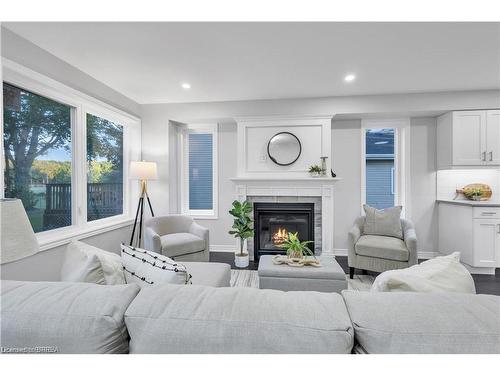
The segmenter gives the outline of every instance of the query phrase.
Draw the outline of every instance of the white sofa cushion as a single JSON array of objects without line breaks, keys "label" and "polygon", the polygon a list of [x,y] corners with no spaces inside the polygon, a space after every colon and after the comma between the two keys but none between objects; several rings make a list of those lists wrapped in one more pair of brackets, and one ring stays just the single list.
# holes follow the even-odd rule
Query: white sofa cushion
[{"label": "white sofa cushion", "polygon": [[447,256],[442,256],[431,259],[424,262],[405,269],[387,271],[377,276],[370,291],[379,292],[412,291],[417,292],[450,292],[475,293],[475,288],[474,281],[468,270],[459,261],[459,253],[456,252]]},{"label": "white sofa cushion", "polygon": [[500,297],[492,295],[481,295],[457,293],[377,293],[353,291],[341,291],[343,296],[354,328],[357,345],[355,349],[359,352],[377,354],[438,354],[447,353],[451,354],[500,353]]},{"label": "white sofa cushion", "polygon": [[124,313],[140,289],[137,285],[97,285],[86,283],[44,282],[30,282],[1,280],[1,344],[3,348],[20,348],[49,347],[58,353],[128,353],[128,335],[124,320]]},{"label": "white sofa cushion", "polygon": [[375,235],[395,237],[403,240],[403,234],[401,222],[401,216],[402,206],[391,207],[380,210],[365,204],[363,207],[366,215],[363,230],[363,234],[368,235]]},{"label": "white sofa cushion", "polygon": [[147,286],[155,284],[191,284],[191,276],[187,271],[185,266],[163,255],[146,250],[125,245],[121,245],[121,253],[123,269],[127,283],[135,283],[141,286]]},{"label": "white sofa cushion", "polygon": [[89,254],[81,252],[67,251],[65,257],[61,270],[61,281],[68,282],[79,282],[99,284],[105,285],[106,283],[105,277],[101,262],[95,254]]},{"label": "white sofa cushion", "polygon": [[270,353],[350,353],[353,345],[353,329],[342,297],[337,293],[295,292],[286,292],[248,288],[215,288],[203,286],[157,285],[142,290],[127,310],[125,320],[131,338],[130,345],[130,353]]},{"label": "white sofa cushion", "polygon": [[67,245],[64,261],[61,272],[61,281],[84,281],[86,280],[78,280],[71,276],[75,271],[75,269],[82,268],[81,262],[93,255],[97,257],[100,263],[102,271],[105,280],[104,284],[112,285],[119,284],[125,284],[125,279],[122,267],[121,259],[119,255],[98,248],[80,241],[73,241]]}]

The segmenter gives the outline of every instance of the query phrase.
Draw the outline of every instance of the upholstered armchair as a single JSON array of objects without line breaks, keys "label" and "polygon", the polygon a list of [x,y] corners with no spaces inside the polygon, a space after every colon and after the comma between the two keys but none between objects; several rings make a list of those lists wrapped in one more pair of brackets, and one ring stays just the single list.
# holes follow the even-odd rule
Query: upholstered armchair
[{"label": "upholstered armchair", "polygon": [[417,263],[417,239],[415,230],[412,221],[401,219],[401,223],[403,234],[403,239],[392,237],[373,235],[363,235],[363,229],[365,221],[365,215],[357,218],[353,226],[348,235],[348,263],[350,270],[350,278],[352,279],[356,268],[365,271],[383,272],[389,270],[405,268],[409,267]]},{"label": "upholstered armchair", "polygon": [[146,249],[160,253],[176,260],[191,261],[209,261],[209,230],[194,222],[191,217],[180,215],[168,215],[170,216],[155,217],[146,221],[145,226],[145,235],[144,244]]}]

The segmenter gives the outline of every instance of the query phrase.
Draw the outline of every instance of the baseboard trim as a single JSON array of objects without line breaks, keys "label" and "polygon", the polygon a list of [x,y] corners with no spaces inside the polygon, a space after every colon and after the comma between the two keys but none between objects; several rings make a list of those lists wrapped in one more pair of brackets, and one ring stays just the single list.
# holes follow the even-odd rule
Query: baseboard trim
[{"label": "baseboard trim", "polygon": [[[438,252],[432,251],[419,251],[418,254],[418,258],[421,259],[430,259],[440,255]],[[347,256],[348,254],[348,250],[346,249],[338,249],[338,248],[333,250],[333,254],[336,256]]]},{"label": "baseboard trim", "polygon": [[235,246],[229,245],[210,245],[210,251],[213,252],[230,252],[234,253],[237,250]]}]

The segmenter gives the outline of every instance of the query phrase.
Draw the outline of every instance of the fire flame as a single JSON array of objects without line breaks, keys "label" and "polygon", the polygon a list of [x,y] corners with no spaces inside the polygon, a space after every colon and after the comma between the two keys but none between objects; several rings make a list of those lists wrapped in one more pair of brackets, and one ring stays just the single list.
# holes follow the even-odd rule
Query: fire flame
[{"label": "fire flame", "polygon": [[278,231],[273,234],[272,238],[273,244],[278,245],[283,244],[284,242],[288,237],[288,233],[286,229],[284,228],[278,228]]}]

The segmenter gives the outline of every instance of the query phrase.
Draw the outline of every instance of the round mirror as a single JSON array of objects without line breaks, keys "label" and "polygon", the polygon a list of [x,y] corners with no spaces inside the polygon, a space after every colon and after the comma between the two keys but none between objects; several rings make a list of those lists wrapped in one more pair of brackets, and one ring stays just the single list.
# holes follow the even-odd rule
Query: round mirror
[{"label": "round mirror", "polygon": [[299,140],[296,136],[291,133],[287,132],[280,132],[273,136],[270,140],[267,148],[269,157],[272,161],[278,165],[283,166],[287,166],[293,164],[299,157],[301,153],[301,144]]}]

